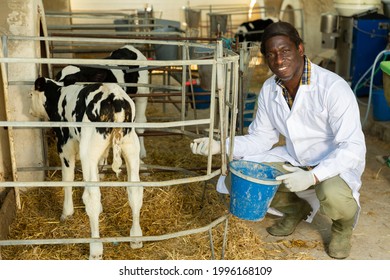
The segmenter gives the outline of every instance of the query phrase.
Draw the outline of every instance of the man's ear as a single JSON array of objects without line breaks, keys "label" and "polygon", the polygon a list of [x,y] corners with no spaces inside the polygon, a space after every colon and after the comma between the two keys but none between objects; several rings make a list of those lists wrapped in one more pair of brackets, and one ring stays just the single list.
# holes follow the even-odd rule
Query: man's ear
[{"label": "man's ear", "polygon": [[300,43],[298,47],[298,50],[301,56],[305,55],[304,54],[304,50],[305,52],[304,48],[304,44],[302,43]]}]

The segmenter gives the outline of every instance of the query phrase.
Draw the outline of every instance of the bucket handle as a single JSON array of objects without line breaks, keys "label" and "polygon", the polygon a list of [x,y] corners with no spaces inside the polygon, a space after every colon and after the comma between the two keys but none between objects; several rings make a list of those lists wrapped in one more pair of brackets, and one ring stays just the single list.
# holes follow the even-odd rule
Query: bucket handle
[{"label": "bucket handle", "polygon": [[244,179],[251,182],[259,184],[268,185],[279,185],[283,182],[280,180],[263,180],[254,178],[246,175],[238,171],[231,168],[229,170],[235,175]]}]

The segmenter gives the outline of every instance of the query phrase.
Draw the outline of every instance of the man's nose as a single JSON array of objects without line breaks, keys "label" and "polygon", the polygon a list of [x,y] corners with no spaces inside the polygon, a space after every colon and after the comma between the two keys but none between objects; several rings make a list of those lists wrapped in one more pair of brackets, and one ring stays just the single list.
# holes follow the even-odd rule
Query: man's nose
[{"label": "man's nose", "polygon": [[283,64],[284,59],[284,55],[283,57],[282,53],[277,53],[275,57],[275,62],[278,66],[279,65]]}]

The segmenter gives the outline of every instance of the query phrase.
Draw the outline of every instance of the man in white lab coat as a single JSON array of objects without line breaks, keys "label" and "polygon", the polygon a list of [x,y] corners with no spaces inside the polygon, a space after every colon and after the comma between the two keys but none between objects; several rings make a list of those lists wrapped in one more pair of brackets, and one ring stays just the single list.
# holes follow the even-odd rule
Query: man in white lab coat
[{"label": "man in white lab coat", "polygon": [[[313,216],[318,209],[332,220],[332,237],[327,249],[328,255],[334,258],[341,259],[348,257],[350,252],[352,231],[357,221],[360,209],[359,198],[359,190],[361,186],[361,176],[364,170],[366,149],[364,135],[361,128],[359,108],[353,92],[347,82],[337,75],[312,63],[304,54],[304,45],[296,29],[287,22],[276,22],[266,28],[262,37],[261,51],[270,69],[275,74],[263,84],[258,100],[258,109],[254,121],[250,124],[247,135],[234,137],[233,158],[261,162],[270,162],[278,165],[286,173],[275,179],[283,181],[270,206],[282,213],[283,217],[274,225],[266,229],[270,234],[276,236],[286,236],[292,234],[300,222]],[[209,138],[198,138],[191,145],[192,153],[207,155],[209,150]],[[217,154],[221,151],[219,141],[212,140],[211,145],[211,154]],[[221,176],[217,190],[230,185]],[[285,146],[273,146],[278,143],[280,134],[285,137]],[[308,203],[307,195],[311,192],[316,203]]]}]

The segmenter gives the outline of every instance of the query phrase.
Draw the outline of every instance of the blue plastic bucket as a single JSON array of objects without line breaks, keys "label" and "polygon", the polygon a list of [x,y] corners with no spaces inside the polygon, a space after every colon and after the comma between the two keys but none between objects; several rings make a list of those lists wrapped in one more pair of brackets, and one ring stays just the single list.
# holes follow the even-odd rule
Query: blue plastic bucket
[{"label": "blue plastic bucket", "polygon": [[259,221],[263,219],[279,186],[282,181],[275,180],[276,177],[284,173],[269,165],[249,161],[239,160],[230,162],[231,181],[230,204],[230,212],[237,217],[241,219],[255,221]]},{"label": "blue plastic bucket", "polygon": [[390,121],[390,108],[387,103],[386,99],[384,95],[384,91],[383,89],[379,89],[377,90],[373,90],[372,93],[373,114],[373,116],[374,120],[379,121]]}]

